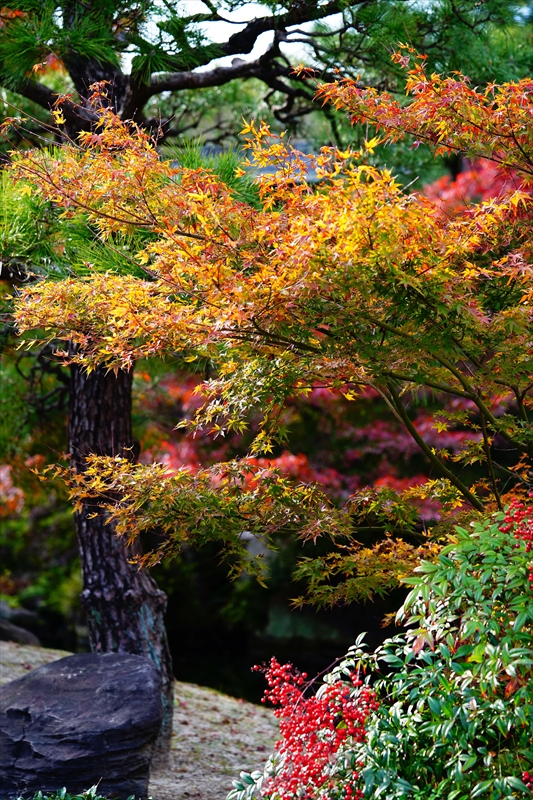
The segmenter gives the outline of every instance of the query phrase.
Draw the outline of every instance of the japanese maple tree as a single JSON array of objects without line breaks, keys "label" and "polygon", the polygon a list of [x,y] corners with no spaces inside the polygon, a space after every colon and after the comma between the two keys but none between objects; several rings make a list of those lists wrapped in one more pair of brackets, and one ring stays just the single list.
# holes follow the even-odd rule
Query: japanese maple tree
[{"label": "japanese maple tree", "polygon": [[[167,536],[160,550],[144,561],[154,561],[186,542],[217,536],[250,564],[241,536],[245,531],[268,537],[289,529],[310,540],[326,532],[350,547],[318,565],[302,564],[322,602],[356,597],[360,580],[395,581],[421,554],[404,536],[417,524],[412,498],[437,498],[444,512],[459,508],[481,513],[487,505],[502,508],[505,489],[529,484],[531,359],[530,330],[531,127],[531,81],[473,90],[464,76],[427,75],[422,60],[417,60],[406,81],[413,98],[405,105],[347,79],[320,88],[319,95],[380,129],[359,153],[324,147],[317,156],[304,157],[282,138],[274,137],[263,123],[245,126],[253,164],[276,169],[259,180],[260,209],[243,203],[207,169],[187,170],[160,159],[151,137],[134,125],[125,124],[106,107],[97,110],[100,126],[54,156],[41,151],[18,160],[14,173],[67,215],[91,225],[111,254],[132,231],[146,232],[132,261],[144,270],[144,277],[95,274],[27,288],[17,305],[20,330],[45,329],[76,344],[76,352],[65,357],[88,368],[128,369],[136,358],[180,351],[186,360],[208,361],[217,371],[199,387],[205,402],[187,423],[192,432],[209,430],[214,436],[245,429],[248,412],[259,408],[261,421],[248,458],[170,474],[164,465],[136,465],[123,456],[89,459],[86,471],[70,475],[71,491],[78,499],[120,493],[123,502],[111,505],[118,531],[132,535],[155,526]],[[285,436],[282,411],[290,398],[305,398],[318,386],[351,400],[370,388],[379,395],[431,463],[435,475],[397,497],[392,490],[357,493],[339,508],[315,485],[294,485],[262,461]],[[437,152],[457,151],[490,159],[515,176],[499,196],[448,218],[427,198],[403,191],[390,172],[369,166],[368,155],[381,143],[408,134],[433,144]],[[438,433],[460,423],[465,435],[459,452],[432,445],[413,422],[410,403],[422,392],[457,398],[462,405],[434,420]],[[357,546],[358,525],[384,535],[372,549]],[[486,477],[472,485],[464,475],[465,465],[482,464]],[[331,572],[356,577],[333,587],[322,583]],[[305,179],[310,162],[321,181],[317,190]],[[517,453],[513,461],[497,459],[497,448]],[[394,58],[407,66],[410,54],[403,50]]]}]

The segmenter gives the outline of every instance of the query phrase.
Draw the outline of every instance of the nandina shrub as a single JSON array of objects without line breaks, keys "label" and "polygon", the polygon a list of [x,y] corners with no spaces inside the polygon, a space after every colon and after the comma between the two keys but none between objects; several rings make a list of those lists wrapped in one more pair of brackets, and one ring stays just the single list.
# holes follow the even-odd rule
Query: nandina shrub
[{"label": "nandina shrub", "polygon": [[241,781],[234,782],[235,790],[227,797],[236,800],[249,794],[249,790],[259,788],[262,796],[284,800],[295,798],[322,798],[326,800],[345,798],[356,800],[363,797],[362,787],[352,755],[353,745],[364,740],[366,718],[377,706],[375,693],[360,680],[358,672],[350,667],[327,676],[316,694],[305,694],[312,689],[313,681],[306,681],[307,673],[302,673],[290,664],[282,665],[273,657],[268,667],[253,667],[264,672],[268,685],[263,701],[270,701],[279,720],[281,737],[264,773],[241,774]]},{"label": "nandina shrub", "polygon": [[[407,625],[407,633],[390,639],[370,657],[354,649],[351,657],[374,674],[374,687],[381,700],[380,710],[368,722],[365,744],[355,755],[364,762],[365,796],[388,799],[407,796],[414,798],[460,800],[481,796],[493,800],[530,795],[525,775],[533,766],[533,595],[529,578],[532,564],[527,537],[529,514],[516,513],[525,509],[516,501],[504,512],[472,525],[470,531],[456,527],[455,540],[443,550],[435,563],[422,563],[415,576],[404,581],[413,588],[397,618]],[[391,670],[386,676],[379,675],[383,668]]]},{"label": "nandina shrub", "polygon": [[[465,800],[478,797],[493,799],[531,797],[533,786],[533,603],[531,540],[533,509],[531,503],[515,501],[503,512],[471,525],[470,531],[457,526],[453,541],[442,550],[435,563],[423,562],[405,583],[413,587],[397,617],[407,627],[406,633],[390,638],[371,655],[357,641],[341,664],[326,677],[326,686],[334,686],[344,676],[355,673],[364,676],[364,686],[376,693],[364,721],[364,736],[347,738],[332,756],[327,769],[335,777],[334,794],[328,795],[325,783],[315,791],[304,782],[284,794],[283,767],[275,755],[261,775],[242,776],[241,787],[230,796],[261,794],[274,800],[351,796],[354,775],[365,798],[432,800]],[[313,735],[320,738],[325,727],[322,718],[317,719]],[[284,737],[278,753],[291,746]]]},{"label": "nandina shrub", "polygon": [[316,694],[306,697],[304,691],[311,686],[305,683],[306,674],[298,671],[291,664],[281,665],[273,658],[265,672],[269,688],[265,693],[265,698],[275,706],[274,714],[279,718],[282,738],[278,745],[276,771],[263,782],[263,794],[286,800],[296,797],[318,797],[331,798],[339,796],[339,778],[342,785],[340,796],[359,798],[363,795],[357,787],[358,776],[351,763],[346,764],[338,757],[351,743],[363,741],[365,734],[364,726],[369,713],[377,706],[374,692],[362,684],[357,672],[349,671],[344,675],[327,680]]},{"label": "nandina shrub", "polygon": [[[525,549],[526,553],[530,553],[533,549],[533,506],[527,504],[519,499],[514,499],[506,510],[504,524],[500,525],[500,530],[507,533],[513,532],[516,539],[525,542]],[[533,592],[533,558],[529,565],[529,580],[530,586]],[[533,496],[532,492],[529,497]]]}]

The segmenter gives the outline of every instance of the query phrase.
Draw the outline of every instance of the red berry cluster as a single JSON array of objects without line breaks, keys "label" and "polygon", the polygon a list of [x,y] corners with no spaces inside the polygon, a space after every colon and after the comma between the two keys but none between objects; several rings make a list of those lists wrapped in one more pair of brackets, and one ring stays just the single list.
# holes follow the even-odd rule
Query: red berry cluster
[{"label": "red berry cluster", "polygon": [[253,667],[264,672],[269,687],[265,692],[264,702],[268,700],[276,707],[274,713],[280,720],[281,741],[277,743],[276,749],[281,757],[281,768],[263,787],[262,794],[268,796],[274,794],[282,800],[306,800],[319,797],[323,800],[342,798],[346,800],[358,800],[364,796],[356,786],[358,775],[353,771],[339,784],[339,775],[335,781],[332,772],[336,754],[349,737],[356,741],[363,741],[365,734],[365,723],[369,713],[378,707],[375,694],[358,679],[357,674],[352,675],[351,684],[340,680],[330,684],[324,684],[319,694],[305,697],[304,692],[308,686],[306,673],[301,673],[290,664],[281,665],[272,657],[269,667]]},{"label": "red berry cluster", "polygon": [[522,779],[523,783],[527,786],[529,790],[533,793],[533,773],[531,773],[527,771],[525,771],[522,775]]},{"label": "red berry cluster", "polygon": [[[530,553],[533,549],[533,505],[527,505],[522,500],[515,499],[510,504],[505,513],[505,519],[504,524],[500,526],[500,530],[506,533],[514,530],[514,537],[525,542],[526,542],[526,552]],[[533,591],[533,563],[530,564],[529,571],[529,581],[530,587]],[[528,495],[533,498],[533,492]]]}]

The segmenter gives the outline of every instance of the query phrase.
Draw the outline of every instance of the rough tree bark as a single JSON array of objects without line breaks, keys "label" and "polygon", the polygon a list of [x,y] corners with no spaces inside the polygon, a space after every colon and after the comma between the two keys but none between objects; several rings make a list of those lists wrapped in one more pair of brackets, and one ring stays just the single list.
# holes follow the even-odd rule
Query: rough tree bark
[{"label": "rough tree bark", "polygon": [[[86,613],[91,648],[97,652],[121,652],[146,656],[155,663],[162,676],[163,723],[154,754],[154,764],[163,764],[168,754],[172,732],[173,692],[174,678],[164,619],[167,599],[147,570],[139,570],[127,561],[136,553],[115,532],[113,525],[107,522],[104,512],[86,505],[76,516],[76,526],[83,576],[82,604]],[[69,448],[74,468],[83,471],[87,454],[135,456],[131,420],[133,371],[113,373],[100,369],[88,374],[75,364],[71,369],[69,424]],[[85,104],[92,83],[106,80],[111,91],[109,102],[117,112],[121,110],[129,90],[129,78],[108,64],[74,53],[63,60],[81,100],[73,115],[68,115],[67,133],[74,139],[82,128],[90,128],[95,121],[94,110]],[[77,0],[67,0],[63,7],[63,22],[65,30],[76,29],[81,5]]]},{"label": "rough tree bark", "polygon": [[[136,553],[122,538],[116,536],[113,525],[106,521],[105,513],[92,506],[85,506],[76,516],[76,527],[83,574],[82,603],[86,613],[91,647],[96,652],[132,653],[150,658],[156,665],[162,676],[163,725],[154,755],[154,763],[164,763],[172,732],[173,680],[172,664],[163,617],[166,606],[166,597],[146,569],[141,570],[127,561]],[[69,447],[73,466],[80,472],[85,469],[85,457],[89,454],[135,457],[135,441],[132,434],[131,419],[132,371],[106,372],[101,367],[88,375],[78,366],[72,366],[69,419]]]}]

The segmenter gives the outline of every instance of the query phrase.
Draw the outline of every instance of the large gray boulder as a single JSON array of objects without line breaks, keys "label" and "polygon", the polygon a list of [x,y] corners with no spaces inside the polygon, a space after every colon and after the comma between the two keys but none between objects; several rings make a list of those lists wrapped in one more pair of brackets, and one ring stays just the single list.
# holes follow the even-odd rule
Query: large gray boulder
[{"label": "large gray boulder", "polygon": [[72,655],[43,666],[0,688],[0,800],[21,796],[30,797],[38,790],[51,792],[65,786],[70,793],[78,793],[99,782],[99,794],[124,800],[132,794],[137,798],[146,798],[152,749],[162,721],[159,674],[151,660],[135,655],[109,653]]}]

